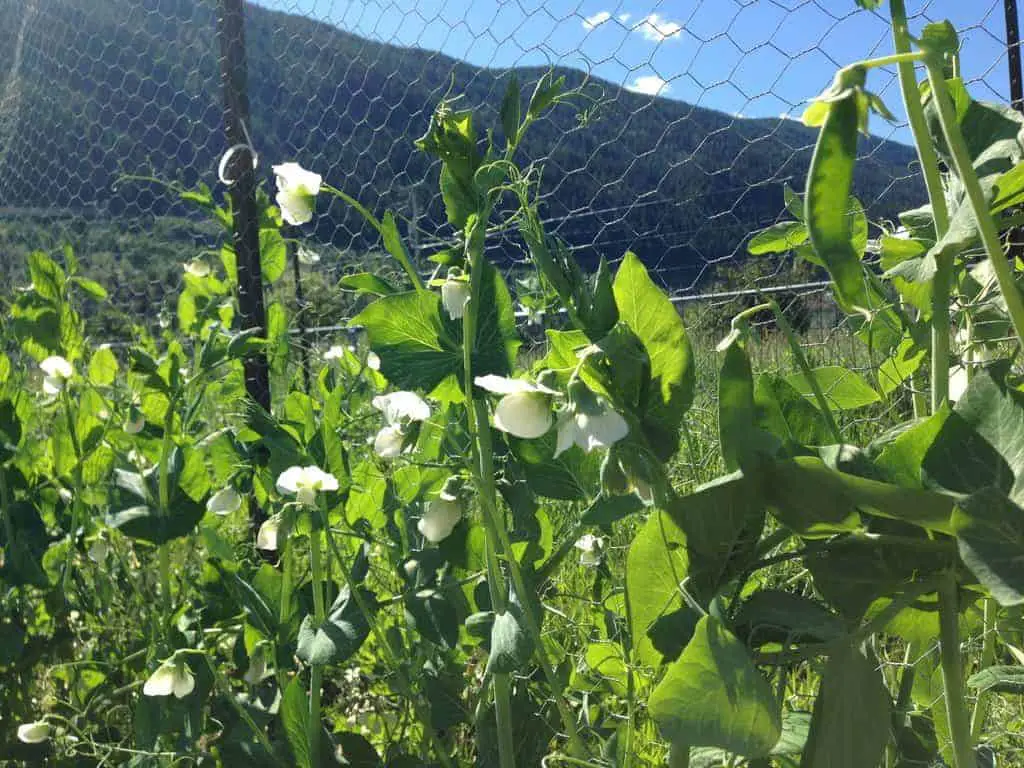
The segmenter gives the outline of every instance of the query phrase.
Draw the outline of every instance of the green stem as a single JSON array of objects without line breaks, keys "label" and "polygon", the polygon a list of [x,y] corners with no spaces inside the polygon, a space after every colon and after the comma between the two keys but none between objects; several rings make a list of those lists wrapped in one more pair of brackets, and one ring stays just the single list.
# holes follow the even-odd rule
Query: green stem
[{"label": "green stem", "polygon": [[[996,618],[998,608],[993,598],[986,598],[983,602],[983,643],[981,656],[979,664],[979,669],[985,669],[993,664],[995,660],[995,643],[997,631]],[[985,691],[979,691],[971,719],[971,736],[975,742],[979,741],[982,735],[988,710],[988,699]]]},{"label": "green stem", "polygon": [[271,760],[278,765],[283,765],[282,761],[278,758],[265,732],[255,723],[250,715],[235,697],[228,682],[209,656],[204,654],[204,658],[217,686],[220,690],[223,697],[252,732]]},{"label": "green stem", "polygon": [[495,672],[492,677],[492,685],[494,694],[495,714],[498,742],[499,768],[515,768],[515,750],[511,704],[511,674]]},{"label": "green stem", "polygon": [[[375,614],[367,603],[363,594],[351,579],[349,566],[339,551],[329,528],[326,540],[338,565],[338,570],[345,585],[367,623],[376,642],[384,655],[385,664],[394,671],[402,691],[409,699],[421,725],[434,748],[435,753],[444,768],[455,768],[450,756],[443,743],[432,726],[429,707],[425,706],[417,694],[398,657],[391,645],[386,634],[377,623]],[[324,527],[328,525],[327,516],[321,511]]]},{"label": "green stem", "polygon": [[942,581],[938,589],[939,607],[941,667],[950,732],[955,761],[954,768],[977,768],[972,742],[970,724],[966,708],[961,659],[958,619],[959,610],[957,586],[954,573],[950,572]]},{"label": "green stem", "polygon": [[[159,513],[161,517],[169,515],[170,501],[170,455],[173,447],[172,432],[173,428],[174,408],[177,399],[173,397],[168,405],[163,427],[163,435],[158,473],[158,497]],[[165,624],[168,622],[172,611],[169,542],[164,542],[158,546],[158,555],[161,589],[161,597],[164,613]]]},{"label": "green stem", "polygon": [[689,768],[690,762],[690,746],[683,744],[679,745],[673,744],[670,748],[668,759],[668,768]]},{"label": "green stem", "polygon": [[786,337],[793,356],[811,390],[829,429],[837,443],[843,443],[842,436],[831,409],[818,381],[814,375],[810,365],[794,331],[775,299],[769,299],[768,304],[775,316],[776,323]]},{"label": "green stem", "polygon": [[[321,720],[320,715],[320,691],[322,679],[322,666],[314,663],[311,667],[309,707],[309,718],[307,726],[307,738],[311,765],[319,766]],[[322,576],[321,551],[322,540],[321,531],[315,527],[309,534],[310,546],[310,562],[314,609],[314,619],[318,627],[325,620],[325,611],[323,593],[321,588]]]},{"label": "green stem", "polygon": [[70,567],[77,533],[82,524],[82,504],[81,495],[84,489],[82,466],[82,450],[78,437],[68,390],[64,388],[61,393],[61,398],[67,429],[74,453],[75,463],[73,472],[75,487],[72,498],[71,549],[66,560],[62,578],[63,590],[66,596],[70,574]]},{"label": "green stem", "polygon": [[858,62],[852,66],[862,67],[868,69],[886,66],[894,64],[899,65],[909,64],[911,65],[915,62],[923,60],[926,55],[922,52],[902,52],[894,54],[865,60]]},{"label": "green stem", "polygon": [[989,211],[984,194],[972,165],[970,156],[957,122],[955,112],[943,73],[941,61],[930,57],[925,60],[932,91],[936,104],[943,133],[952,156],[954,168],[964,187],[969,203],[977,221],[982,242],[996,277],[1018,340],[1024,343],[1024,298],[1015,283],[1013,269],[1002,248],[998,232]]}]

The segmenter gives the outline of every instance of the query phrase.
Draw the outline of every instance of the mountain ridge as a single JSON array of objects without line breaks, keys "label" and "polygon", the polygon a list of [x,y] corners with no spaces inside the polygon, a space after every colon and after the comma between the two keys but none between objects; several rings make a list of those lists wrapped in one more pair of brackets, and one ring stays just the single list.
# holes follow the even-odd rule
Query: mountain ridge
[{"label": "mountain ridge", "polygon": [[[87,0],[37,0],[34,13],[0,9],[0,135],[8,148],[0,167],[0,206],[97,208],[115,217],[131,218],[180,211],[157,186],[117,181],[122,174],[147,174],[184,183],[211,182],[224,148],[213,0],[111,0],[99,7]],[[520,158],[544,160],[545,217],[587,264],[632,249],[676,287],[694,282],[715,264],[733,258],[748,232],[773,222],[783,211],[782,182],[801,188],[815,133],[792,120],[746,119],[680,101],[647,97],[594,78],[589,83],[609,94],[593,121],[580,127],[572,110],[560,108],[530,129]],[[370,41],[322,22],[251,4],[246,5],[251,130],[265,176],[273,163],[296,159],[379,212],[388,206],[423,230],[409,232],[415,244],[448,232],[436,185],[436,167],[413,147],[437,103],[450,89],[480,113],[478,130],[498,124],[496,110],[510,72],[476,67],[437,52]],[[920,203],[911,147],[870,137],[863,140],[855,188],[876,218]],[[325,205],[309,235],[355,251],[375,247],[375,239],[354,213],[335,202]],[[497,243],[496,258],[511,263],[520,255],[514,242]],[[525,89],[546,68],[526,67],[515,70]],[[573,88],[587,77],[579,70],[556,68]]]}]

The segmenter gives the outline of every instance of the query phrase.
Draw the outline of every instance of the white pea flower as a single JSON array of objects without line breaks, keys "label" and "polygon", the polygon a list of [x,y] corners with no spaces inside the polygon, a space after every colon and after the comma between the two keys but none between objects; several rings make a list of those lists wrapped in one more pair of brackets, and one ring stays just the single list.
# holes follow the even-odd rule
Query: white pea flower
[{"label": "white pea flower", "polygon": [[241,507],[242,499],[241,495],[232,487],[228,486],[218,491],[209,498],[206,505],[207,511],[223,516],[231,514],[238,510]]},{"label": "white pea flower", "polygon": [[183,265],[184,271],[188,274],[198,278],[207,277],[211,272],[211,268],[209,264],[205,259],[200,258],[196,258],[187,262]]},{"label": "white pea flower", "polygon": [[581,552],[579,561],[581,565],[589,567],[595,567],[600,564],[604,547],[604,542],[603,538],[588,533],[579,538],[574,545]]},{"label": "white pea flower", "polygon": [[274,514],[262,523],[258,531],[255,546],[259,549],[269,551],[274,551],[278,549],[278,532],[281,521],[280,515]]},{"label": "white pea flower", "polygon": [[37,721],[20,725],[17,730],[17,737],[19,741],[28,744],[37,744],[45,742],[50,737],[50,725],[44,721]]},{"label": "white pea flower", "polygon": [[391,458],[400,455],[405,438],[407,425],[411,422],[422,422],[430,417],[430,406],[414,392],[399,391],[375,397],[372,401],[373,407],[382,412],[387,423],[377,434],[374,440],[374,451],[383,458]]},{"label": "white pea flower", "polygon": [[134,435],[139,433],[144,429],[146,421],[144,416],[139,410],[132,408],[126,421],[123,426],[124,431],[128,434]]},{"label": "white pea flower", "polygon": [[576,444],[589,454],[594,448],[608,448],[628,435],[629,427],[626,421],[603,397],[595,395],[588,390],[576,388],[575,397],[568,408],[559,415],[555,457]]},{"label": "white pea flower", "polygon": [[442,541],[450,535],[462,517],[462,508],[459,502],[439,498],[430,501],[426,504],[423,515],[416,526],[418,530],[430,543],[437,543]]},{"label": "white pea flower", "polygon": [[551,408],[551,395],[557,394],[556,390],[521,379],[507,378],[491,374],[474,378],[475,384],[485,390],[503,396],[495,408],[493,416],[494,425],[497,429],[521,438],[529,439],[541,437],[550,429],[553,419]]},{"label": "white pea flower", "polygon": [[395,458],[401,454],[405,439],[405,433],[403,429],[400,425],[387,425],[380,430],[375,437],[373,443],[375,452],[383,458]]},{"label": "white pea flower", "polygon": [[194,690],[195,680],[193,676],[185,662],[172,657],[161,664],[146,681],[143,688],[144,695],[152,697],[173,695],[179,699],[186,697]]},{"label": "white pea flower", "polygon": [[331,361],[344,359],[346,351],[345,347],[338,345],[333,345],[323,353],[324,360]]},{"label": "white pea flower", "polygon": [[300,225],[309,222],[313,216],[316,196],[321,187],[322,179],[320,175],[302,168],[298,163],[289,162],[273,166],[278,191],[276,197],[276,201],[286,222],[293,225]]},{"label": "white pea flower", "polygon": [[73,501],[74,497],[73,493],[69,489],[61,487],[58,491],[58,496],[65,504],[69,504]]},{"label": "white pea flower", "polygon": [[267,671],[266,656],[264,646],[261,644],[255,647],[251,656],[249,666],[246,672],[243,676],[244,681],[251,685],[256,685],[266,677]]},{"label": "white pea flower", "polygon": [[40,362],[40,367],[44,373],[43,392],[49,395],[55,395],[63,391],[68,380],[74,376],[74,366],[62,356],[51,356]]},{"label": "white pea flower", "polygon": [[281,473],[276,482],[276,489],[283,495],[295,494],[298,503],[304,506],[314,506],[316,502],[316,494],[320,491],[336,491],[339,487],[337,479],[332,475],[314,466],[299,467],[293,466]]},{"label": "white pea flower", "polygon": [[296,255],[301,264],[309,266],[314,265],[320,262],[321,258],[320,254],[307,247],[301,245],[298,246]]},{"label": "white pea flower", "polygon": [[379,371],[381,366],[381,361],[379,356],[374,351],[370,351],[367,353],[366,364],[368,368],[375,371]]},{"label": "white pea flower", "polygon": [[107,542],[102,536],[98,536],[91,544],[87,552],[89,559],[98,564],[102,564],[108,556],[110,548]]},{"label": "white pea flower", "polygon": [[449,276],[441,286],[441,297],[444,308],[453,321],[463,318],[466,304],[470,301],[470,285],[468,281],[459,277]]}]

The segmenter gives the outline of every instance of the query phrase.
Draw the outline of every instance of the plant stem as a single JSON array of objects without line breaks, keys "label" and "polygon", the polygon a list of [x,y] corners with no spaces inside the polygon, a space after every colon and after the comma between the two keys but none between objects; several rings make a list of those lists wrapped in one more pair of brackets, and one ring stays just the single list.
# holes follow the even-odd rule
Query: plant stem
[{"label": "plant stem", "polygon": [[403,693],[408,697],[427,737],[433,745],[437,758],[445,768],[455,768],[443,743],[432,726],[429,708],[424,706],[414,689],[386,635],[379,626],[374,614],[357,585],[352,582],[349,565],[338,550],[329,528],[326,514],[321,510],[324,525],[327,532],[326,541],[337,563],[340,575],[352,598],[365,619],[369,628],[385,657],[385,664],[393,669]]},{"label": "plant stem", "polygon": [[[995,644],[997,628],[996,623],[997,606],[993,598],[986,598],[983,602],[983,643],[979,668],[984,669],[992,665],[995,659]],[[978,692],[971,720],[971,736],[975,742],[979,741],[982,735],[988,710],[988,699],[984,690]]]},{"label": "plant stem", "polygon": [[800,344],[793,329],[778,304],[773,298],[767,302],[775,316],[776,323],[786,337],[793,355],[816,400],[828,427],[837,443],[843,443],[842,436],[831,409],[826,399],[818,381],[814,375],[803,349]]},{"label": "plant stem", "polygon": [[[322,665],[315,664],[311,666],[309,716],[307,727],[307,736],[311,766],[319,766],[321,720],[320,715],[320,692],[322,677]],[[310,549],[310,561],[315,621],[318,627],[324,622],[325,614],[323,593],[321,588],[322,576],[321,552],[322,532],[315,527],[309,533]]]},{"label": "plant stem", "polygon": [[1015,283],[1012,265],[1003,251],[998,232],[989,211],[985,196],[973,167],[967,147],[958,125],[940,61],[928,56],[925,62],[943,133],[952,156],[954,168],[964,187],[969,203],[977,221],[980,236],[1006,304],[1009,316],[1019,341],[1024,345],[1024,298]]},{"label": "plant stem", "polygon": [[[178,398],[172,397],[168,405],[164,421],[158,480],[158,496],[159,512],[161,517],[169,515],[170,499],[170,468],[169,464],[173,445],[172,434],[174,418],[174,406]],[[164,613],[165,626],[169,619],[172,611],[169,542],[164,542],[159,545],[158,551],[161,586],[161,595]]]},{"label": "plant stem", "polygon": [[[933,214],[936,237],[941,238],[946,234],[949,224],[949,214],[939,168],[937,154],[929,136],[913,64],[904,60],[897,66],[902,96]],[[932,411],[936,411],[948,397],[949,369],[949,305],[952,274],[952,257],[943,256],[932,281],[931,369],[932,387]],[[904,0],[891,0],[890,5],[895,49],[899,53],[909,53],[910,39]]]},{"label": "plant stem", "polygon": [[952,571],[942,581],[938,589],[939,607],[941,665],[947,711],[956,768],[977,768],[972,742],[970,724],[966,708],[961,660],[958,616],[959,610],[957,584]]},{"label": "plant stem", "polygon": [[[497,732],[499,764],[500,768],[515,768],[515,753],[511,707],[511,678],[508,672],[493,672],[491,681],[494,697],[496,728]],[[487,571],[487,580],[492,610],[499,615],[507,610],[507,590],[494,549],[490,534],[485,544]]]},{"label": "plant stem", "polygon": [[68,432],[75,456],[74,477],[75,487],[72,498],[71,549],[66,560],[62,578],[62,591],[66,594],[70,572],[70,565],[78,530],[82,526],[81,494],[84,489],[82,469],[82,450],[78,437],[69,395],[66,387],[61,393],[61,400],[63,408]]}]

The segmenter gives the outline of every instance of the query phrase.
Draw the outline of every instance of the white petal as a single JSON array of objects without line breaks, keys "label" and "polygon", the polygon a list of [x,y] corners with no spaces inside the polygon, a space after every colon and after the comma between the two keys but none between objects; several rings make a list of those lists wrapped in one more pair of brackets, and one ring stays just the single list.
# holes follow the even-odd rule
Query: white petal
[{"label": "white petal", "polygon": [[368,368],[375,371],[379,371],[381,366],[381,361],[378,355],[372,351],[367,352],[366,364]]},{"label": "white petal", "polygon": [[383,412],[385,418],[389,424],[395,424],[404,421],[424,421],[430,417],[430,406],[416,393],[405,391],[399,391],[375,397],[372,401],[373,407]]},{"label": "white petal", "polygon": [[206,505],[206,510],[218,515],[228,515],[236,511],[240,508],[242,501],[241,495],[232,487],[225,487],[211,496]]},{"label": "white petal", "polygon": [[290,187],[277,192],[276,201],[281,211],[283,219],[289,224],[300,225],[307,223],[313,218],[314,206],[314,198],[298,189]]},{"label": "white petal", "polygon": [[331,474],[315,466],[309,466],[305,468],[307,484],[316,490],[327,491],[332,491],[337,490],[339,486],[336,478]]},{"label": "white petal", "polygon": [[244,681],[252,685],[256,685],[265,677],[267,669],[265,659],[262,653],[257,653],[250,661],[249,668],[243,676]]},{"label": "white petal", "polygon": [[466,280],[448,279],[441,286],[441,293],[442,303],[446,311],[453,320],[461,319],[464,314],[465,307],[470,298],[470,285]]},{"label": "white petal", "polygon": [[390,425],[381,429],[377,434],[374,440],[374,451],[380,456],[384,458],[394,458],[401,454],[405,438],[404,430],[399,425]]},{"label": "white petal", "polygon": [[20,725],[17,730],[17,736],[20,742],[31,744],[36,744],[44,742],[49,738],[50,732],[50,725],[44,721],[37,721],[35,722]]},{"label": "white petal", "polygon": [[588,453],[597,447],[607,448],[627,436],[629,431],[628,424],[622,416],[615,411],[609,409],[597,415],[592,415],[584,413],[577,413],[575,418],[577,431],[577,443],[582,438],[581,446]]},{"label": "white petal", "polygon": [[601,555],[599,551],[586,551],[581,554],[579,560],[580,564],[589,567],[597,567],[601,561]]},{"label": "white petal", "polygon": [[495,394],[504,395],[528,392],[541,392],[540,388],[527,380],[504,377],[492,374],[475,377],[474,382],[478,387]]},{"label": "white petal", "polygon": [[324,353],[323,358],[326,360],[339,360],[344,358],[346,349],[340,345],[333,345]]},{"label": "white petal", "polygon": [[277,515],[273,515],[261,524],[257,534],[256,547],[263,550],[272,551],[277,550],[278,546],[278,531],[280,524],[280,517]]},{"label": "white petal", "polygon": [[44,376],[43,385],[44,394],[53,395],[59,394],[64,389],[65,379],[60,377],[48,376]]},{"label": "white petal", "polygon": [[173,693],[175,686],[175,676],[176,678],[175,665],[172,663],[164,663],[154,671],[144,684],[143,691],[144,695],[149,696],[167,696]]},{"label": "white petal", "polygon": [[578,549],[588,552],[600,549],[603,542],[602,538],[589,533],[582,536],[575,542],[574,546]]},{"label": "white petal", "polygon": [[98,564],[100,564],[104,562],[109,552],[109,546],[102,538],[97,538],[90,546],[87,553],[90,560]]},{"label": "white petal", "polygon": [[322,260],[320,254],[304,246],[299,246],[296,253],[299,262],[305,265],[313,265],[318,263]]},{"label": "white petal", "polygon": [[572,447],[577,441],[577,432],[575,420],[572,414],[566,411],[562,411],[558,417],[556,445],[553,457],[557,458],[562,453]]},{"label": "white petal", "polygon": [[968,385],[968,376],[966,367],[962,366],[957,366],[950,371],[948,398],[952,402],[958,401],[962,397],[966,390]]},{"label": "white petal", "polygon": [[304,169],[300,164],[293,162],[282,163],[271,167],[276,177],[276,182],[279,190],[290,189],[297,189],[308,195],[314,195],[318,193],[322,184],[322,177],[314,172]]},{"label": "white petal", "polygon": [[304,484],[305,474],[305,468],[298,466],[292,466],[280,474],[276,482],[276,487],[279,493],[283,495],[293,494]]},{"label": "white petal", "polygon": [[211,271],[210,265],[206,261],[205,259],[197,258],[185,263],[184,268],[185,272],[196,277],[202,278],[208,276]]},{"label": "white petal", "polygon": [[175,664],[173,683],[173,693],[175,697],[180,699],[189,695],[195,689],[195,680],[189,669],[184,663]]},{"label": "white petal", "polygon": [[548,396],[534,392],[520,392],[507,395],[500,400],[494,411],[494,427],[517,437],[528,439],[541,437],[550,429],[553,419]]},{"label": "white petal", "polygon": [[74,374],[74,369],[71,363],[61,356],[51,356],[40,362],[40,367],[47,376],[55,377],[65,379],[71,378]]},{"label": "white petal", "polygon": [[430,543],[437,543],[448,537],[461,519],[462,515],[461,505],[457,502],[440,499],[436,499],[427,503],[423,516],[418,522],[417,529]]}]

